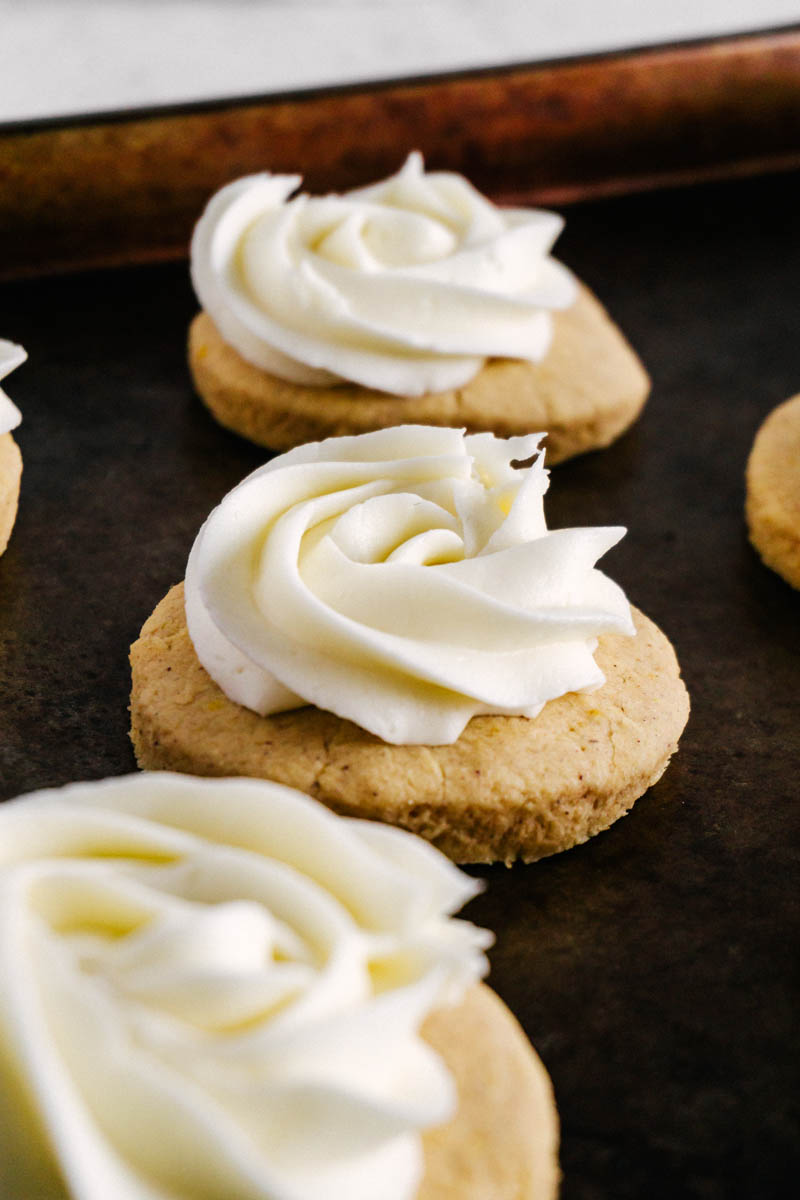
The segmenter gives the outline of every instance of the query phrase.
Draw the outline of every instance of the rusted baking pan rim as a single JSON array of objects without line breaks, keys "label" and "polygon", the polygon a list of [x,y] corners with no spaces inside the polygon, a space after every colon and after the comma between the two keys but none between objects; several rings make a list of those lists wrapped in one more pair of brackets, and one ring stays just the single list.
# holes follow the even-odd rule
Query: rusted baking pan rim
[{"label": "rusted baking pan rim", "polygon": [[800,26],[778,31],[546,63],[157,110],[0,127],[0,276],[10,277],[84,267],[169,259],[185,254],[191,228],[209,194],[231,178],[258,170],[304,174],[305,186],[314,191],[352,187],[394,171],[410,148],[421,148],[430,166],[462,171],[482,190],[502,201],[551,204],[672,184],[800,165]]}]

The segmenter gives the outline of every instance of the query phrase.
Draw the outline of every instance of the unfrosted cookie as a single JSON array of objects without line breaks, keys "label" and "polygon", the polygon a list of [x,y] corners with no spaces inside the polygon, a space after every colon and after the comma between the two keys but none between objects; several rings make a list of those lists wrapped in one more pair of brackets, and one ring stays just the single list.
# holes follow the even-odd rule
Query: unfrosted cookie
[{"label": "unfrosted cookie", "polygon": [[603,635],[595,658],[607,681],[597,692],[567,694],[546,704],[539,717],[475,716],[452,745],[390,745],[346,720],[310,706],[264,717],[228,700],[199,663],[186,627],[182,584],[175,586],[159,604],[132,647],[131,734],[139,766],[209,776],[244,775],[277,780],[313,795],[338,812],[391,822],[426,837],[457,862],[532,861],[574,846],[611,825],[663,774],[688,717],[689,700],[670,641],[648,618],[634,611],[637,636]]},{"label": "unfrosted cookie", "polygon": [[343,821],[297,792],[255,780],[203,780],[149,773],[34,793],[0,807],[0,912],[3,979],[0,1009],[0,1193],[4,1198],[194,1200],[200,1195],[242,1200],[552,1200],[558,1188],[558,1116],[546,1071],[506,1006],[482,983],[491,934],[453,916],[478,887],[419,839],[372,823]]},{"label": "unfrosted cookie", "polygon": [[800,394],[775,408],[766,419],[757,433],[747,466],[746,516],[751,540],[765,564],[774,570],[793,587],[800,589]]},{"label": "unfrosted cookie", "polygon": [[398,174],[371,186],[332,196],[294,195],[302,178],[265,173],[234,181],[212,197],[196,227],[191,246],[191,276],[203,311],[190,328],[189,360],[196,387],[212,414],[227,427],[265,446],[281,451],[312,440],[406,424],[457,426],[507,435],[547,431],[550,463],[609,443],[637,418],[650,387],[642,364],[599,303],[550,252],[562,228],[562,217],[540,209],[498,208],[458,174],[425,170],[419,153],[412,153]]},{"label": "unfrosted cookie", "polygon": [[556,463],[583,452],[609,445],[637,419],[649,392],[650,381],[638,357],[592,293],[583,286],[573,306],[554,315],[554,340],[545,358],[537,364],[506,359],[489,361],[465,386],[416,397],[397,397],[348,383],[322,388],[288,382],[250,364],[222,337],[206,312],[198,315],[190,327],[189,360],[197,392],[219,423],[265,447],[281,451],[308,441],[408,423],[466,427],[469,431],[492,431],[503,436],[545,431],[549,463]]},{"label": "unfrosted cookie", "polygon": [[0,555],[6,549],[16,516],[22,470],[22,458],[18,447],[11,433],[0,434]]}]

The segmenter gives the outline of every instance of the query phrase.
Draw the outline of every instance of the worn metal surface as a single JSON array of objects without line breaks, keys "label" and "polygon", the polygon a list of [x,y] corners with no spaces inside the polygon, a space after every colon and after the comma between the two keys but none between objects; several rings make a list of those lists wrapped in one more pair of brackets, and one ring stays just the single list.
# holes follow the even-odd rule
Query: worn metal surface
[{"label": "worn metal surface", "polygon": [[[554,469],[548,507],[550,525],[624,522],[631,532],[605,563],[636,603],[662,625],[677,647],[694,706],[680,751],[662,781],[616,826],[584,847],[529,867],[481,870],[489,891],[472,905],[471,916],[497,929],[492,982],[523,1022],[553,1076],[563,1124],[564,1200],[782,1198],[799,1161],[797,1005],[800,596],[763,567],[747,544],[742,517],[744,464],[756,427],[769,409],[800,388],[800,239],[800,175],[783,176],[575,206],[560,245],[562,255],[604,299],[648,364],[655,388],[642,420],[616,447]],[[183,265],[171,265],[14,284],[0,289],[0,333],[26,343],[32,359],[6,385],[25,413],[18,437],[25,459],[21,511],[9,549],[0,562],[0,795],[133,769],[127,734],[127,646],[167,587],[180,578],[193,535],[214,502],[263,458],[261,452],[217,428],[191,393],[182,346],[193,303]]]},{"label": "worn metal surface", "polygon": [[309,191],[337,190],[374,181],[397,169],[408,148],[421,148],[431,166],[464,172],[478,187],[517,202],[558,203],[586,197],[800,165],[800,29],[795,29],[427,79],[355,86],[151,112],[0,127],[0,278],[96,265],[151,261],[182,256],[195,218],[209,194],[234,177],[256,171],[303,172]]}]

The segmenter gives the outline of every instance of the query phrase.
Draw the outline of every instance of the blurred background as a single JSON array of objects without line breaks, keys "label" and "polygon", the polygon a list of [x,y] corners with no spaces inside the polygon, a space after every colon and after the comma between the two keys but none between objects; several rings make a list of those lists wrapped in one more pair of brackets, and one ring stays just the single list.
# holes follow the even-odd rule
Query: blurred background
[{"label": "blurred background", "polygon": [[228,97],[533,61],[777,27],[800,20],[799,0],[24,0],[0,0],[0,122]]}]

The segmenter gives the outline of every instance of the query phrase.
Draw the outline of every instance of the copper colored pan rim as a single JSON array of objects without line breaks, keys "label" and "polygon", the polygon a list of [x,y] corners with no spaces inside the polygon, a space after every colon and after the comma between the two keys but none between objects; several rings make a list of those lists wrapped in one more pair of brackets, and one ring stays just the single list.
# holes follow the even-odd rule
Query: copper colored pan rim
[{"label": "copper colored pan rim", "polygon": [[643,189],[794,167],[800,164],[800,28],[774,32],[419,79],[323,89],[270,97],[0,127],[0,275],[7,278],[69,269],[170,259],[185,254],[191,228],[208,196],[230,178],[258,170],[303,172],[309,191],[337,190],[373,180],[395,170],[409,148],[422,148],[430,165],[462,171],[483,191],[505,201],[558,204]]}]

